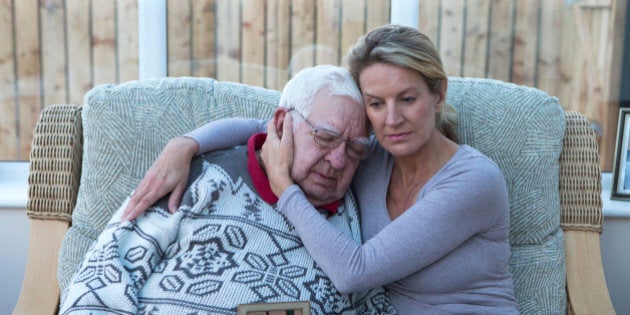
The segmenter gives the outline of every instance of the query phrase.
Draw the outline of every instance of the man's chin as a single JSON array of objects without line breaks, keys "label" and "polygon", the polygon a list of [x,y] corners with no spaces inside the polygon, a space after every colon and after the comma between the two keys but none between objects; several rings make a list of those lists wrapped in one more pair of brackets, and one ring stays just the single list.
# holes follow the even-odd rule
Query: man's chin
[{"label": "man's chin", "polygon": [[335,191],[331,189],[321,189],[321,186],[314,189],[310,188],[302,188],[306,196],[308,201],[316,207],[326,205],[336,201],[342,198],[344,194],[335,193]]}]

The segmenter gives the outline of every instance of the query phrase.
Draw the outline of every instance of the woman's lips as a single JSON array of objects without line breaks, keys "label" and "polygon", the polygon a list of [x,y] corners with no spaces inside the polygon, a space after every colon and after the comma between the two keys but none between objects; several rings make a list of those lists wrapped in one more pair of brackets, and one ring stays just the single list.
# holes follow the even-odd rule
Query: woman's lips
[{"label": "woman's lips", "polygon": [[386,137],[391,141],[396,142],[401,141],[406,139],[410,133],[408,132],[404,133],[401,133],[391,134]]}]

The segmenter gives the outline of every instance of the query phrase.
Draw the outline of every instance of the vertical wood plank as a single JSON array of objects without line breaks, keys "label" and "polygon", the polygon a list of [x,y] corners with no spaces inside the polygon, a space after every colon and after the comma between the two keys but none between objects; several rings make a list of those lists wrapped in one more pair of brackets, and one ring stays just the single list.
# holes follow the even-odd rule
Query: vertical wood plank
[{"label": "vertical wood plank", "polygon": [[[600,74],[606,67],[606,62],[611,59],[609,54],[613,44],[610,43],[611,37],[611,27],[610,22],[612,18],[610,7],[607,8],[595,9],[591,9],[593,24],[591,28],[591,32],[596,51],[596,61],[597,67],[600,71]],[[602,88],[607,85],[608,82],[602,77]]]},{"label": "vertical wood plank", "polygon": [[467,0],[466,7],[466,18],[464,44],[464,52],[462,70],[462,75],[469,77],[486,77],[486,67],[489,26],[488,24],[490,11],[490,0]]},{"label": "vertical wood plank", "polygon": [[15,101],[16,94],[15,93],[16,75],[14,70],[15,64],[15,60],[13,52],[14,43],[13,32],[13,9],[12,0],[0,0],[0,43],[4,43],[0,47],[0,160],[16,160],[18,157],[18,137],[16,115],[17,105]]},{"label": "vertical wood plank", "polygon": [[256,0],[243,0],[243,4],[242,39],[242,82],[248,84],[259,86],[264,86],[265,80],[264,74],[265,70],[264,46],[265,40],[265,21],[264,19],[265,5],[264,1]]},{"label": "vertical wood plank", "polygon": [[367,0],[366,3],[367,10],[366,23],[366,33],[373,29],[390,23],[391,0]]},{"label": "vertical wood plank", "polygon": [[[627,88],[620,85],[622,68],[621,66],[623,59],[625,25],[626,21],[630,17],[626,16],[627,6],[627,0],[613,0],[610,9],[611,13],[609,38],[608,43],[612,46],[610,51],[608,52],[607,63],[604,70],[605,80],[609,96],[606,103],[601,106],[603,126],[603,138],[599,147],[601,156],[602,170],[607,172],[612,170],[613,159],[617,129],[614,123],[618,119],[619,101],[619,94],[622,88]],[[626,39],[630,34],[625,34]]]},{"label": "vertical wood plank", "polygon": [[167,52],[168,50],[167,60],[168,64],[167,69],[168,76],[176,77],[181,76],[192,76],[192,46],[191,48],[192,30],[192,12],[190,0],[167,0]]},{"label": "vertical wood plank", "polygon": [[539,57],[537,65],[538,85],[537,87],[555,96],[558,89],[560,70],[559,66],[560,62],[561,52],[558,43],[562,43],[562,35],[559,31],[563,22],[563,16],[562,12],[564,3],[553,1],[542,1],[541,6],[541,18],[540,23],[542,31],[540,35],[539,53]]},{"label": "vertical wood plank", "polygon": [[68,103],[66,76],[66,39],[64,25],[64,5],[62,0],[39,1],[40,7],[40,17],[42,25],[41,29],[42,61],[42,76],[43,98],[43,105]]},{"label": "vertical wood plank", "polygon": [[440,53],[446,74],[450,76],[462,76],[463,41],[464,23],[464,0],[442,0],[442,21],[440,33]]},{"label": "vertical wood plank", "polygon": [[139,79],[139,62],[138,57],[139,53],[138,14],[138,0],[117,0],[117,7],[116,5],[117,15],[118,31],[116,35],[118,55],[118,82],[122,82]]},{"label": "vertical wood plank", "polygon": [[[573,14],[573,8],[565,5],[558,8],[562,23],[558,25],[558,32],[563,32],[556,45],[559,46],[559,56],[561,56],[558,64],[557,87],[553,92],[553,95],[558,97],[560,104],[566,108],[572,108],[579,111],[580,104],[584,102],[587,94],[582,82],[584,66],[584,52],[581,48],[579,31]],[[582,110],[581,113],[586,114]],[[552,92],[548,91],[551,95]]]},{"label": "vertical wood plank", "polygon": [[241,25],[239,1],[225,0],[217,0],[216,8],[217,12],[216,54],[217,62],[217,79],[225,81],[241,81],[241,43],[240,41]]},{"label": "vertical wood plank", "polygon": [[487,76],[494,79],[503,80],[509,82],[511,77],[511,71],[512,49],[511,50],[512,41],[513,0],[492,0],[491,5],[492,10],[491,14],[490,31],[490,47],[488,59],[488,65]]},{"label": "vertical wood plank", "polygon": [[340,0],[318,0],[316,5],[317,9],[316,26],[316,47],[315,64],[326,64],[339,65],[341,61],[341,56],[343,53],[340,43],[340,39],[339,35],[341,31],[341,25],[340,16],[341,4]]},{"label": "vertical wood plank", "polygon": [[[238,6],[238,1],[228,1],[224,0],[215,2],[214,0],[192,0],[192,7],[193,13],[192,36],[192,75],[202,77],[213,77],[221,80],[238,81],[240,56],[238,53],[239,29]],[[217,20],[215,16],[215,10],[219,10],[216,16],[221,17]],[[222,68],[222,74],[218,73],[218,68]],[[226,65],[217,63],[222,62],[229,63]],[[234,55],[236,59],[228,57]]]},{"label": "vertical wood plank", "polygon": [[349,49],[366,32],[366,24],[365,19],[366,5],[365,1],[349,0],[342,0],[342,12],[341,21],[343,21],[341,29],[341,50],[345,54]]},{"label": "vertical wood plank", "polygon": [[238,1],[226,0],[217,0],[216,5],[217,18],[216,37],[217,50],[216,54],[217,62],[217,72],[216,76],[219,80],[230,81],[241,81],[241,53],[240,38],[241,34],[240,29],[240,9]]},{"label": "vertical wood plank", "polygon": [[417,0],[420,1],[419,8],[419,31],[423,33],[431,39],[435,46],[439,48],[441,44],[439,40],[439,34],[441,15],[440,16],[441,6],[441,1],[423,1]]},{"label": "vertical wood plank", "polygon": [[291,58],[289,68],[289,75],[290,77],[305,67],[309,67],[314,65],[315,57],[314,47],[315,41],[315,9],[314,2],[306,0],[298,0],[292,2],[291,21]]},{"label": "vertical wood plank", "polygon": [[91,17],[92,15],[92,37],[91,42],[92,46],[93,74],[93,83],[96,85],[106,83],[117,83],[116,41],[115,34],[115,8],[114,10],[115,1],[106,1],[92,0],[91,4],[92,8]]},{"label": "vertical wood plank", "polygon": [[[619,85],[620,81],[610,82],[610,76],[604,74],[612,72],[611,68],[608,64],[612,58],[612,51],[614,47],[612,40],[614,15],[611,11],[614,5],[611,6],[598,9],[594,8],[590,10],[592,19],[591,36],[594,46],[594,51],[596,55],[593,61],[596,67],[597,79],[596,84],[591,86],[592,91],[590,95],[594,96],[587,106],[590,110],[587,112],[590,119],[603,129],[606,124],[608,116],[608,107],[611,101],[617,101],[619,94],[611,94],[611,85],[615,84]],[[604,129],[601,134],[605,134]],[[602,143],[603,148],[606,145]]]},{"label": "vertical wood plank", "polygon": [[[571,20],[573,28],[576,30],[574,37],[574,42],[579,53],[573,54],[574,61],[579,60],[582,67],[579,84],[575,84],[579,97],[572,106],[575,109],[586,115],[590,120],[596,122],[601,126],[601,108],[604,103],[604,97],[603,76],[599,62],[600,53],[603,53],[599,46],[598,34],[604,30],[599,29],[601,23],[600,16],[592,10],[575,4],[569,11],[572,14],[565,14],[564,20]],[[560,95],[568,97],[573,96],[569,92],[570,85],[563,81],[557,88]],[[564,76],[565,71],[565,67],[564,57],[565,49],[563,49],[561,69]],[[565,43],[564,47],[570,43]],[[608,19],[608,15],[604,18]],[[565,22],[564,25],[569,24]]]},{"label": "vertical wood plank", "polygon": [[69,98],[69,102],[73,104],[82,104],[84,95],[93,86],[91,74],[92,63],[91,58],[90,11],[90,2],[85,0],[66,0],[67,30],[67,41],[68,45],[67,50],[68,60],[67,67]]},{"label": "vertical wood plank", "polygon": [[516,0],[516,6],[514,38],[514,56],[512,62],[512,82],[519,84],[531,86],[535,86],[535,79],[537,44],[539,26],[538,16],[540,0]]},{"label": "vertical wood plank", "polygon": [[282,90],[289,77],[288,72],[288,67],[290,60],[290,31],[291,9],[291,0],[267,0],[267,4],[266,13],[267,17],[266,24],[266,47],[267,51],[266,58],[266,87],[271,89]]},{"label": "vertical wood plank", "polygon": [[16,78],[17,82],[18,104],[18,144],[19,148],[17,156],[17,160],[24,160],[28,159],[32,137],[32,132],[41,109],[41,74],[40,53],[41,49],[39,41],[40,37],[39,28],[39,20],[33,17],[38,17],[38,3],[35,1],[14,1],[15,14],[15,27],[16,40],[15,47],[16,53],[17,71]]}]

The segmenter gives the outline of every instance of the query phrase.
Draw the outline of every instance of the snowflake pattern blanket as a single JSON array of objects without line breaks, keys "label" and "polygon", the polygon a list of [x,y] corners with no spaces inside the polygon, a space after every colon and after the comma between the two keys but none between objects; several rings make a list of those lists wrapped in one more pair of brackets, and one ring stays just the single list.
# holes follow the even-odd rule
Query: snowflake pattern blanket
[{"label": "snowflake pattern blanket", "polygon": [[[189,186],[176,213],[170,214],[167,209],[167,199],[163,198],[142,216],[131,222],[119,222],[124,204],[116,213],[85,257],[63,297],[59,314],[91,313],[127,314],[235,314],[238,304],[266,302],[279,302],[309,300],[312,314],[386,314],[395,313],[384,291],[379,288],[368,292],[346,295],[340,294],[307,252],[290,223],[274,206],[263,201],[256,192],[247,169],[247,147],[238,147],[234,149],[204,155],[195,159],[192,164]],[[359,241],[361,236],[357,208],[352,196],[348,195],[342,202],[336,214],[329,217],[330,222]]]}]

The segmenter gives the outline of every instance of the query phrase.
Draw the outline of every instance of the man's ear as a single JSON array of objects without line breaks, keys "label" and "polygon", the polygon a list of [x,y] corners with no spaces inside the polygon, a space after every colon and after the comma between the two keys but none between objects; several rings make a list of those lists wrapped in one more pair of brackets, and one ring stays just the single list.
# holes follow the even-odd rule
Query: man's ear
[{"label": "man's ear", "polygon": [[280,107],[275,110],[273,117],[273,122],[275,126],[277,135],[281,140],[283,130],[284,120],[288,112],[286,108]]}]

